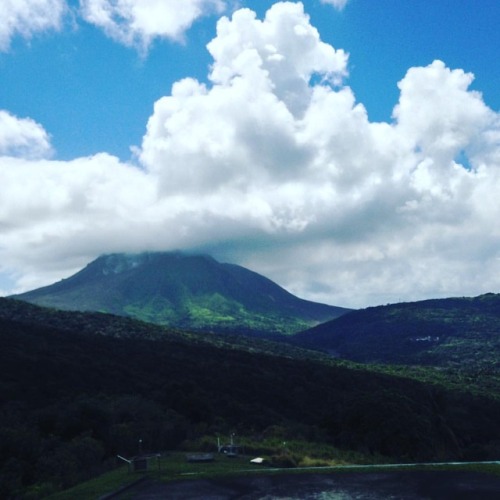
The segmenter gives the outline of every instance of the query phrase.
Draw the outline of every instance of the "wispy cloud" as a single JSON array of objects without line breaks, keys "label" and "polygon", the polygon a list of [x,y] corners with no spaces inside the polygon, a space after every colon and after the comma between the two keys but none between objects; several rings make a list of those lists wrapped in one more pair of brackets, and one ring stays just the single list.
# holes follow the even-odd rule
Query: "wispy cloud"
[{"label": "wispy cloud", "polygon": [[195,20],[208,13],[221,13],[226,3],[222,0],[86,0],[80,0],[82,17],[88,22],[103,30],[107,35],[115,40],[128,46],[136,47],[143,52],[147,50],[152,41],[157,38],[165,38],[175,40],[181,40],[185,32]]},{"label": "wispy cloud", "polygon": [[60,27],[67,8],[65,0],[3,0],[0,3],[0,51],[7,51],[10,47],[13,37],[18,36],[28,39],[36,34],[50,30],[56,30]]},{"label": "wispy cloud", "polygon": [[66,0],[3,0],[0,4],[0,51],[8,51],[12,40],[16,35],[29,40],[34,35],[60,28],[66,14],[72,13],[75,19],[81,19],[104,31],[106,35],[118,42],[137,49],[144,54],[155,39],[164,38],[176,41],[182,41],[185,33],[197,19],[209,14],[220,13],[226,8],[226,0],[79,0],[78,5],[69,5]]},{"label": "wispy cloud", "polygon": [[331,5],[336,8],[336,9],[341,10],[345,7],[349,0],[320,0],[322,4],[327,4]]}]

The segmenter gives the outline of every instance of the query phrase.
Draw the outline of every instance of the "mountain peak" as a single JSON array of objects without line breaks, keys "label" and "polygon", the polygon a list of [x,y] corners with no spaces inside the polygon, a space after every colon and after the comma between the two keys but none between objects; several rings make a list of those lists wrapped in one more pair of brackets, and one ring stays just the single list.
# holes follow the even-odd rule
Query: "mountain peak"
[{"label": "mountain peak", "polygon": [[255,333],[293,333],[342,315],[347,309],[307,301],[294,296],[270,280],[256,273],[237,265],[220,263],[210,256],[202,254],[189,254],[176,251],[170,252],[119,253],[102,255],[73,276],[53,285],[19,295],[16,298],[41,305],[70,310],[107,312],[185,329]]},{"label": "mountain peak", "polygon": [[118,254],[109,254],[101,256],[91,264],[98,265],[101,267],[102,273],[104,275],[115,274],[119,274],[138,267],[142,265],[147,261],[149,256],[147,253],[135,254]]},{"label": "mountain peak", "polygon": [[169,252],[153,252],[131,253],[119,253],[105,254],[99,257],[94,261],[88,264],[88,267],[98,266],[104,275],[113,274],[119,274],[148,264],[161,265],[167,263],[174,263],[181,260],[190,260],[194,257],[198,259],[210,260],[216,262],[213,258],[207,255],[201,255],[191,256],[180,251],[173,251]]}]

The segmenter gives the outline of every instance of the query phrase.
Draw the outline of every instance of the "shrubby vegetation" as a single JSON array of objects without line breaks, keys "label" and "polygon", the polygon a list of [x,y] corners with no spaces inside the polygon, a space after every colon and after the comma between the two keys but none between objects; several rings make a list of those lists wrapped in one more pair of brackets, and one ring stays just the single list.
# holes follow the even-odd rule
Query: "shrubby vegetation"
[{"label": "shrubby vegetation", "polygon": [[252,442],[255,450],[269,445],[269,440],[312,443],[310,453],[302,454],[315,459],[314,449],[321,449],[319,442],[361,461],[379,461],[382,455],[392,460],[497,459],[500,454],[500,402],[495,396],[443,383],[428,384],[423,373],[417,375],[397,369],[390,373],[332,360],[326,356],[263,340],[185,333],[103,314],[57,312],[6,299],[0,299],[0,498],[23,496],[37,498],[79,482],[113,465],[115,454],[130,456],[138,453],[138,440],[142,439],[143,451],[157,451],[183,447],[206,436],[225,435],[234,432]]}]

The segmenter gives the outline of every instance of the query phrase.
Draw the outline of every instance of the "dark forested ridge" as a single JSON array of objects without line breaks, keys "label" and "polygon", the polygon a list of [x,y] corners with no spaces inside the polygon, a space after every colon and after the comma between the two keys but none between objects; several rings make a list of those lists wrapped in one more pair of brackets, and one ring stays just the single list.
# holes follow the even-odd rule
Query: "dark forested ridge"
[{"label": "dark forested ridge", "polygon": [[138,437],[143,440],[145,449],[156,451],[180,447],[184,441],[207,435],[232,432],[257,438],[278,427],[287,439],[300,439],[326,443],[367,455],[380,454],[395,460],[485,459],[498,457],[500,450],[500,403],[498,399],[376,372],[320,357],[309,359],[306,352],[278,344],[248,338],[240,344],[232,344],[223,337],[184,333],[109,315],[51,311],[9,299],[0,299],[0,498],[10,498],[27,491],[51,491],[69,486],[101,470],[115,454],[136,454]]},{"label": "dark forested ridge", "polygon": [[294,336],[294,342],[298,345],[325,350],[339,357],[365,363],[390,363],[478,369],[485,373],[500,373],[500,294],[486,294],[473,298],[459,298],[439,299],[374,307],[352,312],[335,320],[325,323]]},{"label": "dark forested ridge", "polygon": [[19,295],[16,298],[40,305],[67,310],[106,312],[136,318],[144,321],[186,329],[221,332],[232,331],[243,333],[290,334],[339,316],[349,310],[299,299],[263,276],[237,265],[223,264],[206,255],[186,255],[178,252],[118,254],[102,256],[71,277],[52,285]]}]

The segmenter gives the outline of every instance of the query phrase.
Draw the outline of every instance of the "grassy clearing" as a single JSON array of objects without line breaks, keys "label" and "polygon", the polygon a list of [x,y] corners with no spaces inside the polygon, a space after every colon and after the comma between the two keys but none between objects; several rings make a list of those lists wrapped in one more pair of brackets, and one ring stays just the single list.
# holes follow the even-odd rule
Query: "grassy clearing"
[{"label": "grassy clearing", "polygon": [[114,470],[91,480],[87,481],[67,490],[48,497],[51,500],[74,500],[95,499],[118,490],[138,480],[142,476],[136,474],[130,473],[127,466],[122,466]]},{"label": "grassy clearing", "polygon": [[[165,482],[183,480],[205,479],[209,478],[261,474],[293,474],[310,472],[327,474],[355,472],[362,473],[408,471],[455,471],[478,472],[500,476],[500,463],[444,464],[358,465],[341,464],[324,459],[313,458],[306,456],[298,464],[296,468],[274,468],[267,465],[260,466],[250,463],[251,456],[240,456],[236,458],[229,458],[222,454],[215,454],[213,462],[193,463],[186,461],[186,452],[171,452],[161,457],[159,467],[155,461],[146,476]],[[140,480],[145,474],[129,472],[125,466],[55,495],[49,497],[49,500],[79,500],[96,499]]]},{"label": "grassy clearing", "polygon": [[[249,462],[250,457],[229,458],[221,454],[216,454],[214,462],[192,463],[187,461],[185,452],[173,452],[162,456],[158,467],[156,461],[152,462],[151,469],[146,476],[162,481],[185,480],[200,478],[250,474],[249,469],[259,469],[259,465],[254,465]],[[96,499],[132,484],[144,477],[144,473],[136,473],[128,471],[128,466],[123,466],[111,472],[107,473],[69,489],[49,497],[49,500],[77,500]]]}]

